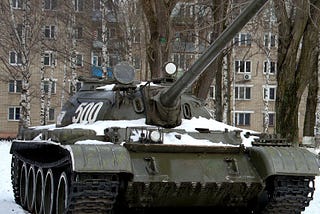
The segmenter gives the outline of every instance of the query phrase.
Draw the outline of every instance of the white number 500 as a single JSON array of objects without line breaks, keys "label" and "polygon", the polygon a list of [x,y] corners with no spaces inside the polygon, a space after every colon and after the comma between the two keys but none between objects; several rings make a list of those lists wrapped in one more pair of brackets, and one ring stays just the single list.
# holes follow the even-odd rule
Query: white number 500
[{"label": "white number 500", "polygon": [[100,111],[103,105],[103,102],[96,102],[98,103],[90,102],[91,103],[84,102],[79,105],[75,112],[75,116],[72,117],[72,122],[75,123],[79,123],[85,121],[89,121],[87,122],[91,123],[95,122]]}]

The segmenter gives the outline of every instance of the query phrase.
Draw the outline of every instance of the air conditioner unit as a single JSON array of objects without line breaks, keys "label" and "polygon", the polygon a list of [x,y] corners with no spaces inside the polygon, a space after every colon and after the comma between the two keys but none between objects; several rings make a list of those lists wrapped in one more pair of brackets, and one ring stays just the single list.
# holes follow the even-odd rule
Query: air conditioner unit
[{"label": "air conditioner unit", "polygon": [[251,80],[251,75],[249,74],[244,74],[244,77],[243,75],[244,80]]}]

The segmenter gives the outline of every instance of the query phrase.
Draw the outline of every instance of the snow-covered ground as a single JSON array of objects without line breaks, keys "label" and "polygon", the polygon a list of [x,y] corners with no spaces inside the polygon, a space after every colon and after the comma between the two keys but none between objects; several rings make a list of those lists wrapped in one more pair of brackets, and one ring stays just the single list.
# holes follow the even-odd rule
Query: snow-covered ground
[{"label": "snow-covered ground", "polygon": [[[1,141],[0,144],[0,214],[24,214],[28,213],[19,206],[14,202],[11,184],[10,176],[10,172],[11,156],[9,152],[11,144],[10,142]],[[309,206],[302,214],[315,214],[320,213],[320,177],[316,177],[316,190],[314,195],[314,199]]]}]

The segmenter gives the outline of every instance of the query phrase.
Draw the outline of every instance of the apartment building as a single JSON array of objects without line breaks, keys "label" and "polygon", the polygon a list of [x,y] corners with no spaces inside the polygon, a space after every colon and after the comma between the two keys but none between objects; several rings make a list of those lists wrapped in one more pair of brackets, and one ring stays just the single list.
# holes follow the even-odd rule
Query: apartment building
[{"label": "apartment building", "polygon": [[[54,123],[63,104],[73,92],[81,87],[81,82],[76,82],[76,76],[102,76],[102,65],[103,33],[101,21],[103,11],[99,0],[86,1],[82,0],[66,1],[46,0],[41,4],[36,0],[32,0],[33,12],[39,16],[32,16],[39,25],[35,43],[31,51],[30,66],[31,126],[36,126],[42,123],[40,115],[41,106],[43,102],[48,106],[44,123],[49,124]],[[224,69],[230,74],[224,88],[230,87],[231,95],[224,100],[225,113],[229,110],[231,125],[262,132],[267,130],[273,134],[276,118],[274,106],[277,91],[276,74],[277,30],[269,23],[275,21],[270,19],[262,24],[253,22],[241,31],[230,45],[232,51],[228,52],[229,56]],[[21,54],[14,46],[10,47],[10,43],[1,44],[9,38],[13,37],[12,29],[19,28],[23,20],[24,10],[20,0],[12,0],[12,12],[17,18],[15,24],[3,26],[6,30],[0,39],[1,50],[0,75],[2,79],[0,86],[0,137],[15,136],[19,125],[22,84],[22,73],[18,72],[8,75],[5,70],[19,70],[21,63]],[[171,58],[178,66],[180,72],[185,72],[199,56],[209,45],[211,31],[201,21],[209,18],[206,7],[196,9],[195,4],[189,3],[178,4],[172,15],[174,32]],[[145,43],[141,41],[143,30],[133,27],[130,58],[126,54],[126,44],[124,44],[119,20],[109,11],[107,15],[107,25],[108,75],[112,75],[112,67],[120,61],[129,59],[137,70],[136,75],[137,80],[145,80],[147,69],[145,51]],[[207,104],[214,112],[215,100],[215,87],[213,83],[208,94]],[[303,128],[304,108],[301,108],[299,119],[299,126]],[[200,11],[203,16],[197,18],[196,23],[194,17]],[[43,94],[40,90],[44,90],[44,100],[40,99]],[[142,11],[136,10],[136,17]],[[8,22],[13,20],[8,18]]]},{"label": "apartment building", "polygon": [[[255,19],[248,23],[246,27],[236,36],[231,44],[227,45],[225,52],[223,88],[224,116],[224,122],[230,121],[230,124],[241,128],[263,132],[274,133],[276,120],[275,105],[277,90],[277,28],[275,15],[272,7],[267,6]],[[202,22],[200,17],[195,18],[195,12],[206,15],[207,17],[208,12],[206,7],[201,8],[193,3],[186,3],[178,5],[180,8],[176,11],[175,35],[178,39],[175,39],[176,49],[174,45],[172,60],[176,62],[181,70],[186,71],[194,61],[209,45],[211,31],[209,27],[206,27],[207,22]],[[301,101],[299,113],[299,136],[302,138],[306,99],[306,92]],[[215,110],[215,82],[213,82],[208,94],[207,103],[209,108],[213,113]],[[238,0],[233,3],[240,4],[244,1]],[[228,115],[231,116],[227,120]],[[202,37],[202,40],[197,39]]]}]

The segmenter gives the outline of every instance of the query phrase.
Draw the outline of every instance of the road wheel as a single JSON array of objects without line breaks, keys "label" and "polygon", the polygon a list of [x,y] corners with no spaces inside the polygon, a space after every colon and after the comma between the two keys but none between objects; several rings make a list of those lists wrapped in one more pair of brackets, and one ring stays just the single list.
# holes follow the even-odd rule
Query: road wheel
[{"label": "road wheel", "polygon": [[25,163],[24,162],[21,168],[20,180],[19,184],[20,188],[20,203],[23,208],[26,208],[27,206],[27,179],[28,181],[27,164]]},{"label": "road wheel", "polygon": [[43,211],[43,201],[44,183],[44,176],[42,168],[39,168],[37,171],[35,183],[35,213],[37,214],[41,214]]},{"label": "road wheel", "polygon": [[29,211],[32,212],[34,208],[35,190],[35,168],[32,164],[29,168],[28,172],[27,183],[27,206]]},{"label": "road wheel", "polygon": [[51,214],[53,213],[54,195],[54,180],[53,173],[51,169],[48,169],[47,173],[46,174],[44,185],[43,202],[43,210],[44,214]]},{"label": "road wheel", "polygon": [[66,209],[67,211],[68,201],[68,182],[67,177],[65,172],[62,172],[60,176],[57,190],[56,201],[56,213],[59,214],[65,213]]}]

